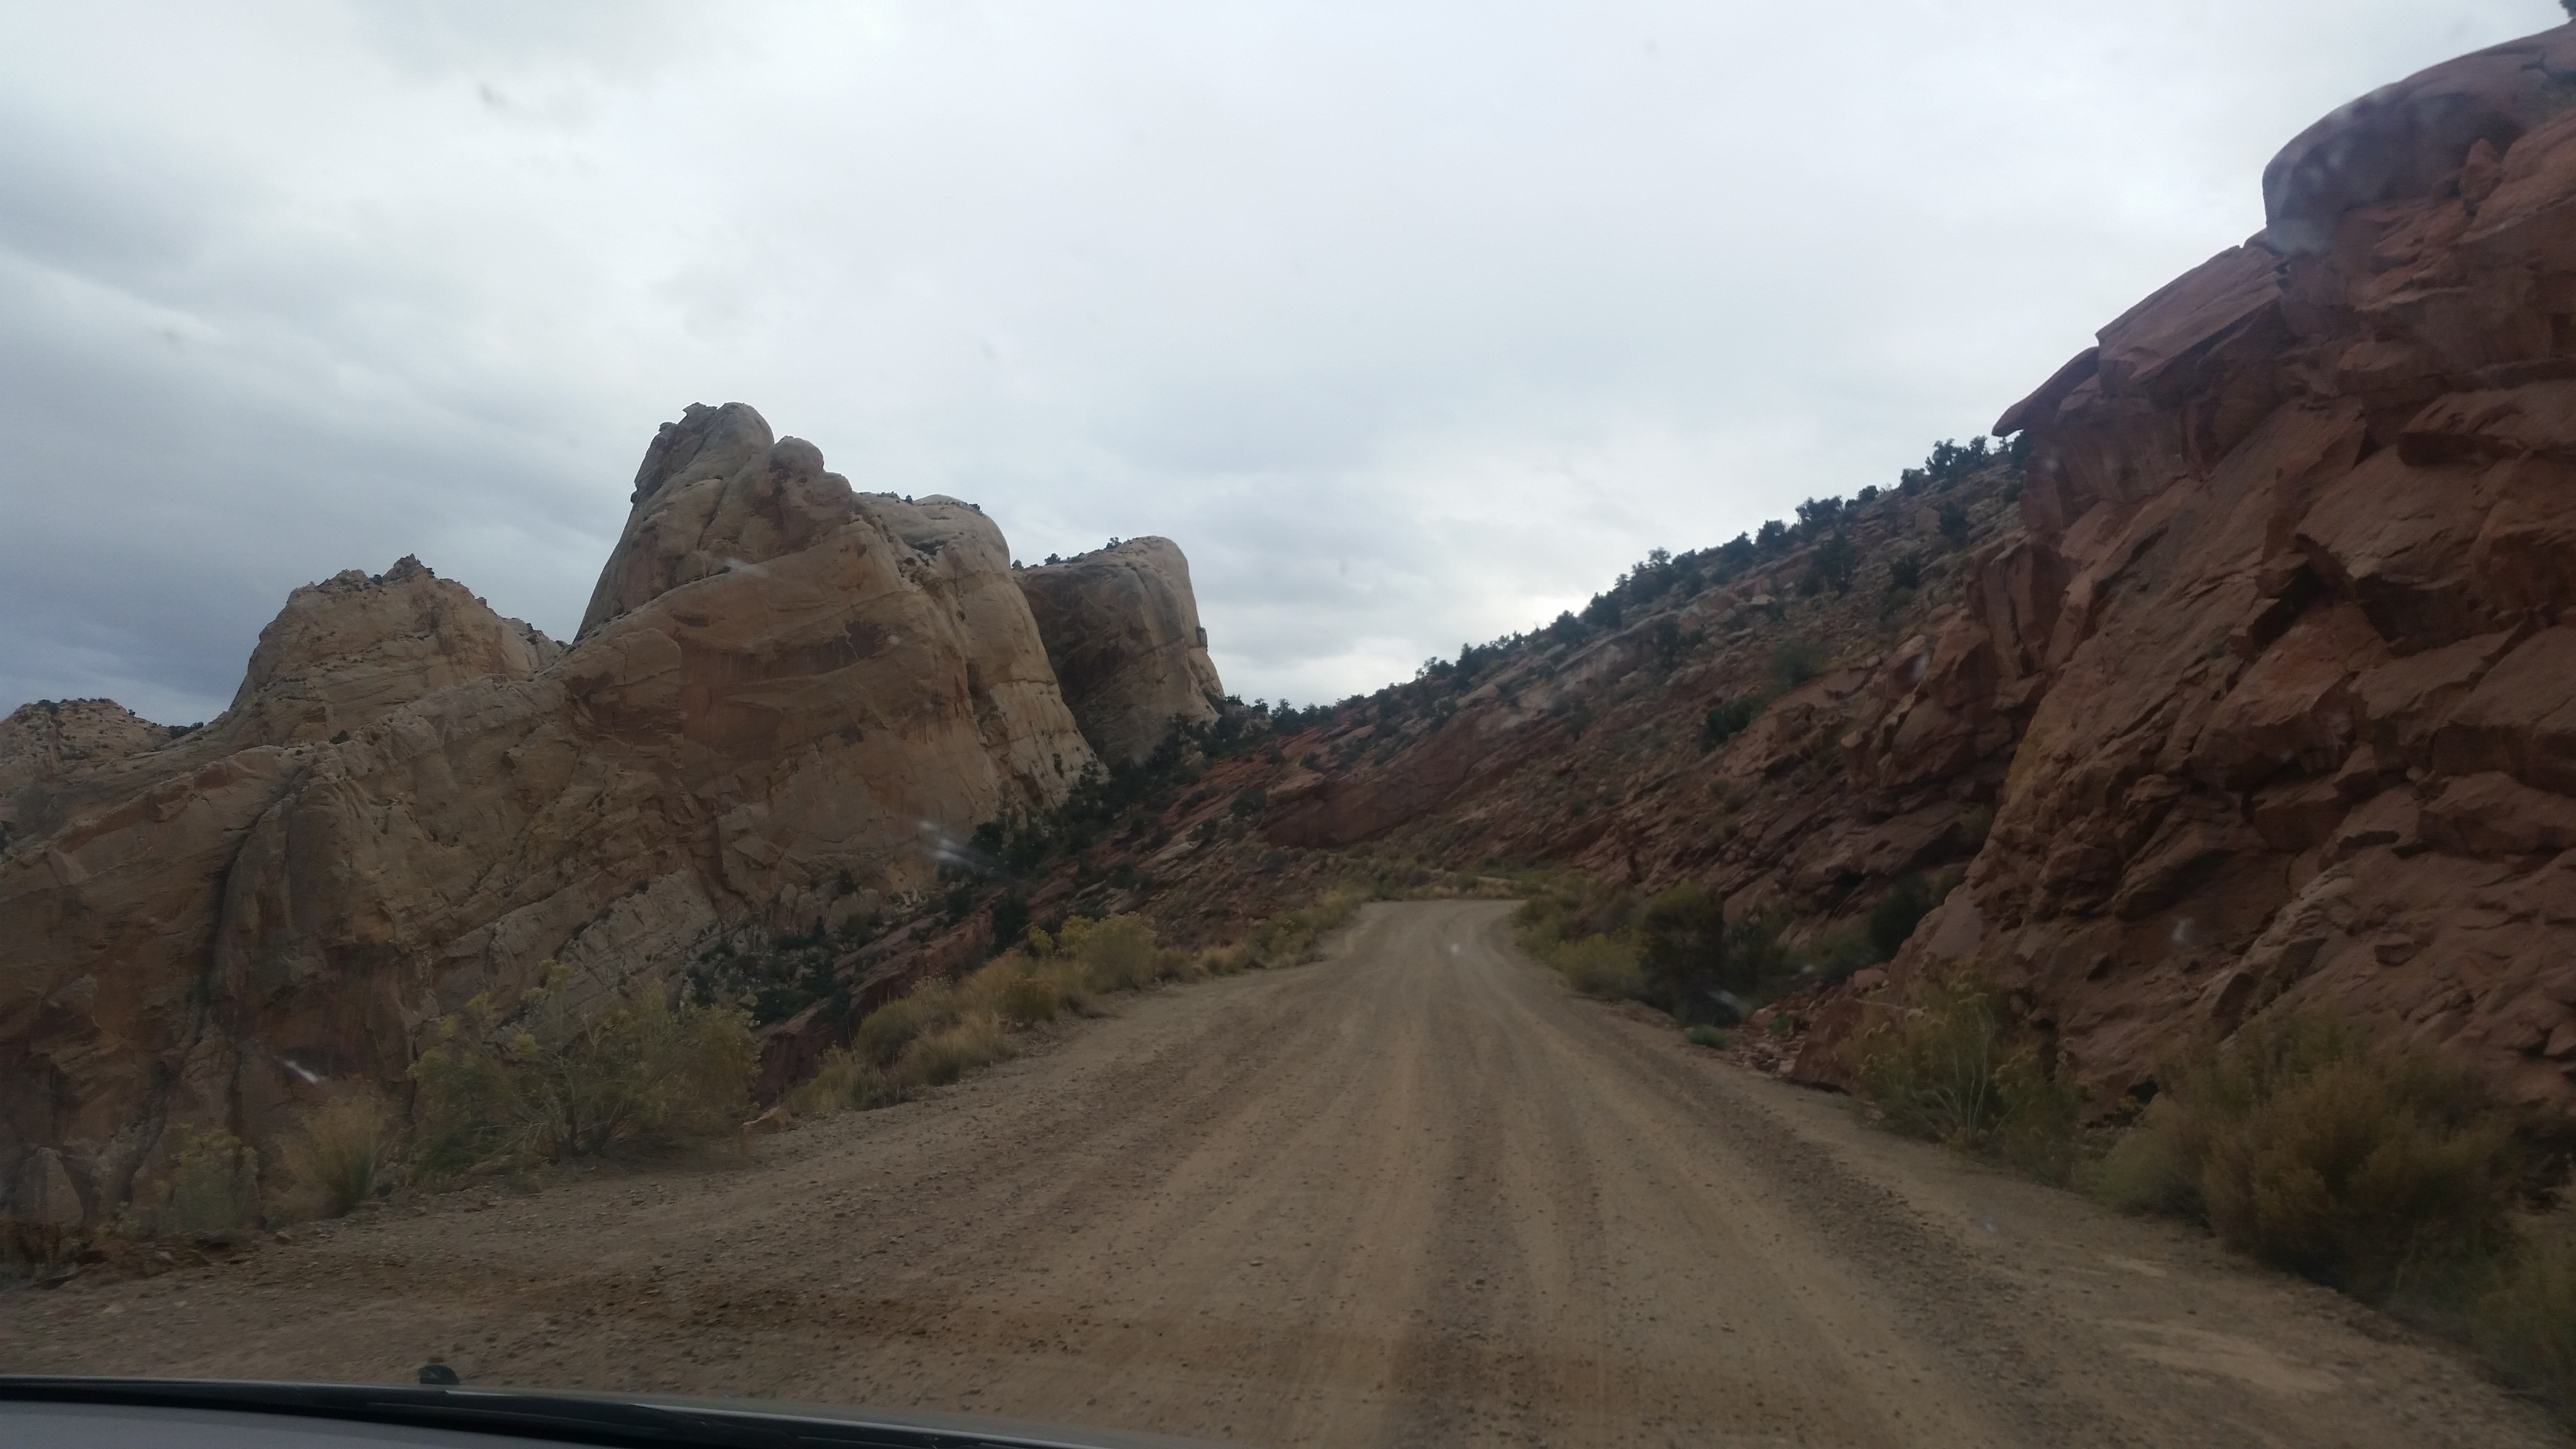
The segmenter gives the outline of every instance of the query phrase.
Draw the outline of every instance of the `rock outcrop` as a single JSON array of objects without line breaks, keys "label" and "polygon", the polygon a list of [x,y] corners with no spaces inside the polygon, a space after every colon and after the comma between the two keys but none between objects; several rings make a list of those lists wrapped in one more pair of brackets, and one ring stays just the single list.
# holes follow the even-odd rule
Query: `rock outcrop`
[{"label": "rock outcrop", "polygon": [[2268,228],[2141,302],[1999,424],[2033,443],[2018,549],[2065,583],[2054,604],[1987,630],[1981,669],[2005,690],[2038,697],[1984,852],[1899,966],[1972,959],[2016,986],[2079,1075],[2116,1092],[2150,1074],[2157,1054],[2196,1030],[2224,1031],[2275,1002],[2321,1005],[2478,1064],[2527,1102],[2576,1101],[2576,511],[2576,82],[2576,26],[2441,65],[2341,110],[2295,140],[2265,174]]},{"label": "rock outcrop", "polygon": [[[2268,226],[2134,306],[1996,425],[2025,444],[2027,467],[1854,502],[1833,524],[1863,563],[1848,595],[1806,587],[1809,543],[1709,570],[1706,553],[1669,561],[1600,628],[1550,629],[1400,687],[1283,744],[1268,769],[1231,765],[1224,789],[1258,795],[1260,833],[1281,848],[1372,842],[1468,868],[1486,860],[1556,860],[1642,894],[1687,879],[1726,893],[1732,919],[1764,913],[1809,947],[1845,938],[1911,874],[1947,894],[1871,988],[1958,965],[1998,978],[2104,1106],[2149,1080],[2164,1053],[2268,1009],[2320,1008],[2472,1064],[2524,1102],[2576,1109],[2576,108],[2576,26],[2474,54],[2379,91],[2301,134],[2265,173]],[[1792,1075],[1838,1081],[1840,1034],[1862,1018],[1850,989],[1792,1007],[1820,1024]],[[1163,857],[1186,851],[1200,822],[1174,818]]]},{"label": "rock outcrop", "polygon": [[400,1084],[420,1025],[484,990],[514,988],[551,957],[594,992],[686,964],[711,938],[742,923],[799,924],[928,885],[944,844],[1003,812],[1057,802],[1093,757],[1059,692],[999,530],[968,504],[855,493],[804,441],[775,438],[751,408],[729,404],[664,427],[639,471],[632,514],[573,645],[563,648],[408,559],[380,577],[350,573],[298,592],[262,637],[240,695],[224,717],[177,738],[100,701],[20,710],[0,727],[0,790],[12,831],[0,863],[0,1158],[11,1201],[60,1217],[66,1181],[91,1216],[111,1208],[165,1148],[170,1122],[211,1122],[261,1140],[314,1081],[353,1077]]},{"label": "rock outcrop", "polygon": [[1067,561],[1018,570],[1014,575],[1026,597],[1067,703],[1095,751],[1106,761],[1141,762],[1178,726],[1198,726],[1213,720],[1224,690],[1206,648],[1206,631],[1199,625],[1186,558],[1171,540],[1145,536]]}]

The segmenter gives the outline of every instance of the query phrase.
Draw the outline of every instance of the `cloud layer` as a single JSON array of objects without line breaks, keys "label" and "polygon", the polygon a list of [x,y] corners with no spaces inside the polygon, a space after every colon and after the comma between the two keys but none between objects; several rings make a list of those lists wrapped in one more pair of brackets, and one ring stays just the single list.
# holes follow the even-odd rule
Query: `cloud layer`
[{"label": "cloud layer", "polygon": [[103,694],[172,723],[220,711],[259,630],[296,584],[412,554],[556,634],[576,623],[652,430],[691,401],[749,400],[863,488],[977,499],[1028,559],[1161,532],[1189,551],[1220,668],[1240,693],[1303,701],[1360,690],[1579,601],[1648,549],[1713,543],[1812,496],[1887,482],[1938,437],[1973,434],[2139,295],[2261,225],[2256,176],[2277,145],[2340,101],[2429,64],[2563,19],[2549,0],[2470,0],[2437,14],[2403,0],[2153,0],[2109,9],[2022,0],[1787,7],[1697,5],[426,4],[13,7],[0,65],[0,529],[0,701]]}]

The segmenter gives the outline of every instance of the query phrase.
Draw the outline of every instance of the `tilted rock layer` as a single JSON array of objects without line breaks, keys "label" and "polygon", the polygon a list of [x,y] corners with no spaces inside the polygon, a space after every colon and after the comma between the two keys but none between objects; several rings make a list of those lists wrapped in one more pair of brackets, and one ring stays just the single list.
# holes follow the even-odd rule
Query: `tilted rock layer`
[{"label": "tilted rock layer", "polygon": [[[2322,1008],[2475,1065],[2522,1101],[2576,1106],[2576,365],[2576,30],[2565,27],[2440,66],[2347,106],[2294,140],[2265,174],[2269,226],[2139,303],[1997,425],[2028,442],[2026,481],[2008,506],[2009,469],[1853,505],[1847,526],[1864,565],[1849,595],[1793,589],[1809,556],[1789,552],[1718,588],[1656,596],[1604,630],[1518,642],[1454,687],[1429,676],[1289,743],[1261,778],[1263,835],[1282,848],[1379,841],[1451,861],[1558,859],[1640,892],[1696,880],[1812,942],[1852,928],[1908,874],[1965,881],[1914,931],[1891,978],[1962,964],[2001,980],[2105,1106],[2149,1079],[2166,1052],[2270,1009]],[[1844,1032],[1861,1017],[1846,995],[1796,1071],[1834,1082]],[[1752,697],[1769,702],[1731,739],[1701,733],[1706,710]],[[1798,647],[1828,666],[1799,684],[1776,673]],[[1893,561],[1919,558],[1923,589],[1897,588]],[[1969,530],[1935,529],[1934,508],[1956,506]]]},{"label": "tilted rock layer", "polygon": [[2323,1005],[2480,1064],[2524,1100],[2568,1103],[2576,1064],[2576,592],[2576,91],[2576,26],[2441,65],[2343,109],[2294,141],[2265,175],[2270,226],[2144,300],[1997,426],[2032,440],[2021,547],[2063,591],[1982,641],[1990,676],[2038,696],[1986,845],[1960,891],[1918,933],[1902,966],[1972,958],[2019,987],[2081,1075],[2116,1089],[2148,1075],[2159,1052],[2194,1030],[2227,1030],[2272,1003]]},{"label": "tilted rock layer", "polygon": [[401,1081],[420,1027],[481,991],[514,989],[552,957],[595,993],[683,964],[729,923],[806,921],[927,885],[945,844],[998,814],[1057,802],[1095,756],[1066,707],[999,531],[969,504],[856,493],[801,439],[775,439],[757,412],[696,406],[655,440],[637,479],[631,515],[572,645],[559,645],[408,559],[379,577],[350,573],[299,591],[261,637],[241,692],[223,718],[177,737],[102,700],[25,707],[0,727],[0,1162],[15,1209],[51,1220],[105,1212],[170,1148],[169,1124],[209,1123],[264,1140],[315,1080]]}]

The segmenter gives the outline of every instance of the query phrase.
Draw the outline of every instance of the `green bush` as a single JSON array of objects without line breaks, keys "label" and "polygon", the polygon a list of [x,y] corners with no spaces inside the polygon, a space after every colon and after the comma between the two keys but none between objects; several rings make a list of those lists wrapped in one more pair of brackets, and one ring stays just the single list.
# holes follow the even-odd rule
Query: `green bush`
[{"label": "green bush", "polygon": [[571,1001],[564,968],[550,961],[516,1012],[504,1021],[484,996],[470,1006],[471,1028],[457,1015],[442,1019],[436,1039],[415,1064],[418,1161],[432,1175],[602,1153],[618,1148],[667,1146],[731,1135],[750,1110],[749,1086],[759,1058],[748,1012],[729,1006],[696,1006],[677,1000],[658,978],[647,978],[595,1010]]},{"label": "green bush", "polygon": [[906,1047],[891,1073],[897,1081],[932,1086],[952,1084],[968,1073],[1014,1054],[1003,1022],[989,1013],[964,1017],[940,1030],[917,1038]]},{"label": "green bush", "polygon": [[2171,1213],[2203,1220],[2230,1247],[2374,1302],[2438,1283],[2502,1247],[2518,1185],[2513,1122],[2473,1076],[2426,1055],[2377,1049],[2346,1026],[2325,1018],[2290,1015],[2249,1025],[2225,1050],[2204,1049],[2174,1072],[2135,1130],[2114,1147],[2094,1179],[2097,1194],[2125,1209]]},{"label": "green bush", "polygon": [[1794,639],[1785,641],[1775,648],[1768,661],[1768,673],[1782,689],[1793,689],[1815,678],[1823,671],[1828,657],[1827,652],[1821,645],[1809,640]]},{"label": "green bush", "polygon": [[2001,1157],[2048,1181],[2065,1181],[2074,1163],[2080,1100],[2072,1088],[2054,1080],[2036,1040],[2017,1026],[1999,991],[1963,971],[1918,981],[1891,1018],[1871,1025],[1850,1046],[1857,1095],[1878,1109],[1883,1125],[1895,1131],[1967,1151]]},{"label": "green bush", "polygon": [[1758,698],[1747,696],[1722,702],[1707,709],[1699,741],[1700,750],[1704,753],[1726,742],[1745,729],[1759,713],[1762,703]]},{"label": "green bush", "polygon": [[1812,556],[1808,576],[1813,586],[1802,585],[1802,592],[1812,594],[1830,586],[1837,594],[1848,593],[1859,563],[1858,551],[1846,532],[1838,527],[1818,544]]},{"label": "green bush", "polygon": [[1731,1045],[1731,1037],[1712,1026],[1698,1025],[1688,1028],[1684,1033],[1685,1039],[1695,1045],[1722,1051]]},{"label": "green bush", "polygon": [[1663,891],[1646,904],[1639,921],[1637,963],[1649,992],[1679,1019],[1688,1020],[1707,1015],[1706,991],[1728,983],[1725,899],[1695,884],[1683,884]]}]

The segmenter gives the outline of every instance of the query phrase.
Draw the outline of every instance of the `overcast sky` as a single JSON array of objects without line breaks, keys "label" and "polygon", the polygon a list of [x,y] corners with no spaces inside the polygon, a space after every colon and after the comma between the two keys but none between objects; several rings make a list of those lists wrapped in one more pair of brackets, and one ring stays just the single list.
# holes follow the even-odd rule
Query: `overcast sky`
[{"label": "overcast sky", "polygon": [[1306,702],[1408,677],[1420,661],[1576,606],[1649,548],[1710,545],[1813,496],[1889,482],[1938,438],[1975,435],[2138,296],[2260,226],[2259,169],[2284,140],[2338,103],[2429,64],[2563,20],[2554,0],[1951,0],[1947,3],[974,4],[80,4],[0,5],[0,705],[105,694],[165,723],[211,718],[228,700],[259,630],[297,584],[412,554],[559,637],[576,625],[651,434],[690,402],[748,401],[862,488],[977,500],[1027,560],[1156,532],[1186,549],[1219,666],[1237,693]]}]

